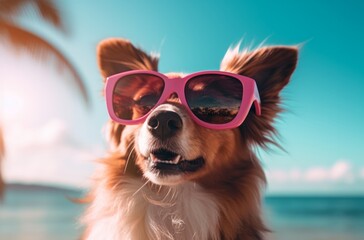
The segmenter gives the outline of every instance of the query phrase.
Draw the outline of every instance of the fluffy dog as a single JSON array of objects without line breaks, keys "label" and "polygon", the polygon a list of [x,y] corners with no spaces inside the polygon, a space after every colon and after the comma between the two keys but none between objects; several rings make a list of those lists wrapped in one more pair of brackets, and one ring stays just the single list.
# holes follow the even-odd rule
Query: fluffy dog
[{"label": "fluffy dog", "polygon": [[[273,125],[274,119],[281,110],[280,103],[280,91],[286,86],[296,66],[298,52],[296,47],[274,46],[276,47],[262,47],[253,51],[239,51],[238,47],[228,50],[221,64],[221,70],[250,77],[255,80],[260,94],[261,116],[256,116],[253,105],[244,122],[237,128],[225,130],[212,130],[201,126],[192,121],[175,93],[166,102],[155,108],[146,121],[137,125],[122,125],[110,119],[108,126],[108,138],[111,148],[109,155],[101,161],[103,168],[97,173],[94,186],[89,195],[90,204],[83,218],[86,227],[83,239],[93,240],[140,239],[199,239],[233,239],[256,240],[263,239],[267,229],[261,217],[261,188],[265,186],[266,179],[259,161],[253,150],[257,146],[265,147],[274,142],[275,129]],[[100,43],[97,51],[99,67],[104,78],[119,73],[131,70],[151,70],[158,71],[158,58],[147,54],[124,39],[107,39]],[[173,154],[160,149],[167,149],[178,154],[170,156],[184,164],[172,174],[164,175],[152,169],[150,162],[155,158]],[[152,117],[162,111],[172,112],[170,117],[179,119],[177,124],[159,135],[152,132],[148,126]],[[179,77],[183,74],[172,73],[167,76]],[[193,163],[200,167],[192,167]]]}]

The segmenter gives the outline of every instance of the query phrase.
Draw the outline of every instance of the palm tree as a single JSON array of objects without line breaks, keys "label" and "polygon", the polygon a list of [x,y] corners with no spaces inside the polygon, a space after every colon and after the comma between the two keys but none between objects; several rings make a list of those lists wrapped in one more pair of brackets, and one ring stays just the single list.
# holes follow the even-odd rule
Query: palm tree
[{"label": "palm tree", "polygon": [[[60,13],[56,5],[53,0],[0,0],[0,37],[8,44],[12,46],[16,49],[24,50],[39,60],[46,61],[51,56],[55,57],[62,68],[68,69],[72,75],[74,82],[77,86],[86,104],[89,105],[89,101],[86,89],[81,77],[77,70],[73,66],[69,60],[53,45],[41,37],[24,28],[18,24],[17,19],[22,15],[30,16],[35,15],[65,34],[67,29],[63,21]],[[2,134],[0,131],[0,163],[4,156],[5,149],[4,144],[4,139]],[[0,170],[0,195],[4,189]]]}]

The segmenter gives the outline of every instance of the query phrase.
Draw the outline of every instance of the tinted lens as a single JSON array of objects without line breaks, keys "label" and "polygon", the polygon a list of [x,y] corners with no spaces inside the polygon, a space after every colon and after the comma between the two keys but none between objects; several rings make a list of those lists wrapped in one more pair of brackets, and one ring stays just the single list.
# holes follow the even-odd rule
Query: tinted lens
[{"label": "tinted lens", "polygon": [[236,78],[228,76],[216,74],[208,74],[191,78],[186,85],[185,92],[186,100],[193,113],[202,121],[215,124],[222,124],[231,122],[236,116],[239,110],[241,104],[243,91],[242,83]]},{"label": "tinted lens", "polygon": [[121,119],[126,120],[134,120],[139,118],[147,114],[156,104],[160,98],[162,94],[164,87],[164,81],[159,77],[154,75],[148,74],[135,74],[131,75],[125,76],[118,80],[113,91],[112,99],[113,107],[116,116]]}]

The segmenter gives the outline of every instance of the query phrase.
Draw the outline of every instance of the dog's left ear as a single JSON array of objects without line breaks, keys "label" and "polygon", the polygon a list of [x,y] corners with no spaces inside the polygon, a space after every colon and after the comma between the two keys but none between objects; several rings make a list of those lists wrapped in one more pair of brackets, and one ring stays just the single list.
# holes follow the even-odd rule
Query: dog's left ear
[{"label": "dog's left ear", "polygon": [[282,111],[280,104],[280,91],[286,86],[290,79],[291,75],[295,69],[298,57],[298,47],[292,47],[276,46],[278,47],[263,47],[251,52],[245,51],[239,52],[238,48],[228,50],[221,64],[221,70],[232,72],[253,78],[257,84],[261,100],[261,116],[257,116],[254,111],[251,111],[240,128],[244,139],[250,142],[256,143],[264,147],[268,143],[273,143],[275,131],[273,124],[274,119],[278,113]]}]

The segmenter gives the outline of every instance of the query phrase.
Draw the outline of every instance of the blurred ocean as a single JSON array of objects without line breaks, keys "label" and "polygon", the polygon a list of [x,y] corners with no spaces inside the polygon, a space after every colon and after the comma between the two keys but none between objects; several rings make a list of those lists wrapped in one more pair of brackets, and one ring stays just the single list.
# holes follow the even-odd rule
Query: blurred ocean
[{"label": "blurred ocean", "polygon": [[[265,213],[267,222],[273,231],[269,239],[285,240],[364,240],[364,197],[318,197],[272,196],[265,199]],[[83,210],[83,206],[71,202],[67,197],[78,197],[82,193],[75,191],[45,187],[32,186],[12,185],[8,188],[4,201],[0,206],[0,240],[62,240],[77,239],[82,230],[77,220]]]}]

